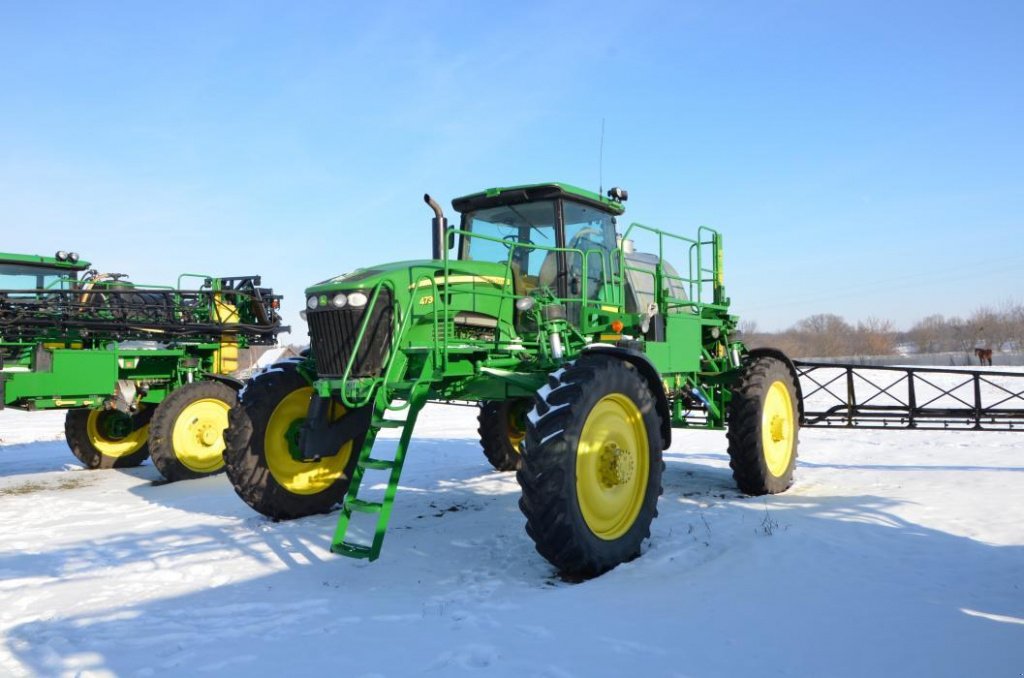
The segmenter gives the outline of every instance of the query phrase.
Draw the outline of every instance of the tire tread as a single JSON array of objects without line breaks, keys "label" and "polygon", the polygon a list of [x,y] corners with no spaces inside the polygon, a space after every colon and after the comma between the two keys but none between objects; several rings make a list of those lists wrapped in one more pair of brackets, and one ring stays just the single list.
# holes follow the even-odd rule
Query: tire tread
[{"label": "tire tread", "polygon": [[729,407],[728,450],[733,477],[738,487],[743,493],[753,496],[781,493],[792,485],[797,453],[798,419],[794,410],[794,444],[791,461],[786,473],[779,477],[772,476],[766,465],[761,442],[761,414],[764,399],[771,384],[785,377],[796,411],[796,374],[783,362],[773,357],[763,356],[750,362],[740,380],[733,389]]},{"label": "tire tread", "polygon": [[[523,462],[516,476],[523,491],[518,506],[525,516],[527,534],[534,540],[537,551],[565,574],[584,577],[596,576],[639,555],[642,541],[650,536],[650,523],[657,514],[656,502],[662,492],[661,479],[664,466],[661,453],[660,416],[646,382],[629,363],[604,356],[584,356],[549,376],[547,383],[534,397],[534,407],[527,417],[527,432],[522,451]],[[588,529],[578,507],[575,484],[576,451],[580,433],[589,411],[600,398],[611,392],[628,392],[644,416],[652,461],[645,500],[633,525],[626,534],[616,540],[601,540]]]}]

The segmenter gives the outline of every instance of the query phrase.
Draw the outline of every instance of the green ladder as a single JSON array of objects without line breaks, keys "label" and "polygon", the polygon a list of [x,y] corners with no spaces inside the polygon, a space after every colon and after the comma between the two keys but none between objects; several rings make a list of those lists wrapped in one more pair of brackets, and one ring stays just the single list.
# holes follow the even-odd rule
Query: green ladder
[{"label": "green ladder", "polygon": [[[407,451],[418,414],[427,400],[428,386],[426,382],[417,381],[411,390],[404,413],[405,419],[385,419],[384,414],[395,409],[390,406],[390,399],[384,393],[386,389],[382,385],[374,399],[374,409],[369,430],[356,464],[348,491],[344,500],[331,548],[332,552],[350,557],[376,560],[379,556],[391,513]],[[376,527],[371,544],[359,543],[345,540],[350,520],[354,512],[377,514]],[[367,501],[359,497],[359,490],[366,471],[371,470],[390,470],[388,484],[382,501]],[[371,454],[377,434],[383,428],[399,428],[403,429],[394,457],[390,460],[373,458]]]}]

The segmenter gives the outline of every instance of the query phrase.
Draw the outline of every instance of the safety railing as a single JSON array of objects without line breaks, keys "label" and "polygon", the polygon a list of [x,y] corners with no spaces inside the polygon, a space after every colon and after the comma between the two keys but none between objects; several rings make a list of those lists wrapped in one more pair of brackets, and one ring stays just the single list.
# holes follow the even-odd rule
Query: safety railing
[{"label": "safety railing", "polygon": [[[526,289],[522,294],[509,293],[512,286],[507,284],[514,279],[513,270],[518,251],[523,250],[563,256],[567,262],[571,258],[579,258],[579,293],[572,293],[570,279],[564,280],[568,296],[560,294],[557,278],[546,285],[535,288],[546,287],[552,299],[563,304],[579,304],[583,318],[589,309],[599,308],[603,305],[621,303],[621,298],[602,298],[600,291],[596,298],[588,297],[591,268],[590,259],[599,254],[602,262],[601,280],[611,282],[608,257],[604,256],[605,250],[595,248],[585,250],[577,248],[551,246],[534,243],[517,242],[456,228],[449,228],[448,233],[504,245],[509,251],[504,261],[494,262],[504,264],[506,284],[492,290],[478,286],[471,290],[455,290],[454,294],[472,294],[478,297],[489,297],[498,299],[500,312],[505,310],[505,304],[514,305],[517,299],[530,295]],[[452,259],[446,254],[444,261],[444,274],[446,279],[453,271],[458,272],[454,267],[472,260]],[[558,273],[567,275],[568,271]],[[609,284],[608,289],[614,288]]]},{"label": "safety railing", "polygon": [[[720,242],[718,233],[710,228],[701,225],[696,239],[668,232],[639,223],[633,222],[622,236],[623,242],[629,241],[636,231],[651,234],[656,237],[658,262],[653,273],[648,269],[629,265],[625,251],[621,249],[617,253],[622,270],[652,277],[657,300],[668,311],[680,309],[698,312],[703,308],[711,306],[722,309],[719,289],[721,285],[720,254]],[[688,266],[688,276],[672,274],[665,270],[665,263],[673,260],[666,254],[667,244],[676,243],[681,249]],[[686,298],[681,298],[672,294],[674,281],[686,292]],[[709,259],[712,265],[707,265]]]}]

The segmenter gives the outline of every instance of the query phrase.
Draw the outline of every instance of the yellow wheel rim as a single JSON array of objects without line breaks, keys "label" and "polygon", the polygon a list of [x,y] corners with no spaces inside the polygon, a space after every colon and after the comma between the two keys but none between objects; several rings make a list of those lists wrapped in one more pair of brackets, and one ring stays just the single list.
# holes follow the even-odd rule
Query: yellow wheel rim
[{"label": "yellow wheel rim", "polygon": [[[129,416],[118,412],[99,410],[90,410],[86,425],[86,430],[89,441],[96,450],[105,456],[115,458],[125,457],[138,451],[147,443],[149,431],[148,424],[138,429],[131,431],[124,435],[117,435],[111,432],[108,419],[112,417],[125,417]],[[131,426],[126,421],[124,424]]]},{"label": "yellow wheel rim", "polygon": [[761,425],[762,445],[768,470],[775,477],[783,477],[790,464],[792,455],[794,436],[794,412],[792,399],[786,385],[780,381],[774,381],[768,391],[765,398]]},{"label": "yellow wheel rim", "polygon": [[175,421],[171,436],[173,450],[176,457],[187,468],[198,473],[213,473],[224,465],[223,454],[225,447],[223,432],[227,428],[230,405],[225,401],[215,398],[204,398],[191,403],[183,409]]},{"label": "yellow wheel rim", "polygon": [[595,535],[604,540],[613,540],[625,534],[633,524],[644,502],[650,469],[648,436],[641,413],[632,400],[625,395],[616,393],[605,396],[596,404],[587,417],[580,436],[576,460],[576,484],[577,498],[584,520]]},{"label": "yellow wheel rim", "polygon": [[509,408],[507,427],[508,439],[511,446],[517,452],[521,452],[521,444],[525,438],[526,433],[524,429],[520,428],[512,408]]},{"label": "yellow wheel rim", "polygon": [[[324,457],[318,462],[298,462],[291,456],[290,449],[297,443],[293,438],[307,415],[313,391],[312,387],[303,387],[290,393],[279,402],[267,422],[264,440],[264,451],[267,464],[272,475],[279,485],[293,494],[310,495],[324,491],[342,477],[352,452],[352,440],[345,443],[336,455]],[[344,414],[344,408],[335,404],[332,411],[332,419],[337,420]]]}]

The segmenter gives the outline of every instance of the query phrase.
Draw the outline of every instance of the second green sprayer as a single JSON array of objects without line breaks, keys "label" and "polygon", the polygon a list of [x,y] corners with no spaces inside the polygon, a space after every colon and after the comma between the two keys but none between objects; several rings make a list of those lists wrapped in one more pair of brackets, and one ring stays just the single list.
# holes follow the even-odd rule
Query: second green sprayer
[{"label": "second green sprayer", "polygon": [[280,297],[261,285],[260,276],[223,277],[183,274],[175,287],[134,284],[121,273],[100,273],[72,252],[61,251],[52,256],[0,253],[0,407],[30,411],[65,410],[65,437],[73,454],[90,469],[136,467],[149,458],[168,481],[195,478],[219,472],[223,467],[223,433],[242,382],[230,375],[238,368],[239,349],[274,344],[282,328],[278,314]]}]

